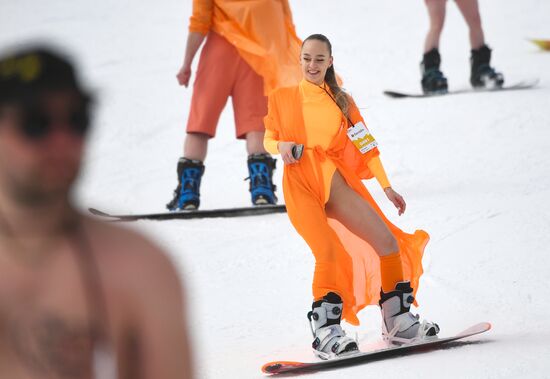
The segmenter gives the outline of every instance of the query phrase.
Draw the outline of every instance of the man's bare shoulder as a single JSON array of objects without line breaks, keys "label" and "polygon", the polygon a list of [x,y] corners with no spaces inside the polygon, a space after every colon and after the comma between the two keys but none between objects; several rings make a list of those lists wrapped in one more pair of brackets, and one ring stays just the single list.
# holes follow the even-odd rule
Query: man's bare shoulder
[{"label": "man's bare shoulder", "polygon": [[[128,343],[127,337],[140,345],[136,347],[145,360],[150,373],[156,372],[151,377],[159,378],[176,377],[189,378],[191,367],[186,339],[186,317],[184,311],[185,298],[178,273],[166,253],[146,237],[123,226],[86,219],[84,227],[92,243],[93,254],[96,258],[109,316],[112,333],[120,344]],[[131,356],[129,363],[136,364]]]},{"label": "man's bare shoulder", "polygon": [[153,281],[150,285],[161,285],[167,281],[166,285],[175,285],[179,287],[177,275],[174,265],[164,251],[152,241],[141,234],[126,227],[111,223],[102,222],[87,217],[84,222],[86,231],[99,266],[108,277],[115,280],[120,284],[127,283],[123,286],[142,287],[145,281]]}]

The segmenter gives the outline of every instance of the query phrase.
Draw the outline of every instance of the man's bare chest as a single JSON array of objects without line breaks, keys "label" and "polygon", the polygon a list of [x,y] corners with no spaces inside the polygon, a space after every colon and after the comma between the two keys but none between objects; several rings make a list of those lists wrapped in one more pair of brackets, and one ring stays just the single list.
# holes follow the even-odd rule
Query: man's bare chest
[{"label": "man's bare chest", "polygon": [[79,267],[77,262],[69,256],[61,254],[55,260],[44,267],[29,267],[9,259],[0,251],[0,350],[2,365],[0,372],[21,371],[37,377],[68,378],[88,378],[92,371],[94,347],[100,336],[99,322],[93,309],[95,300],[91,294],[89,280]]}]

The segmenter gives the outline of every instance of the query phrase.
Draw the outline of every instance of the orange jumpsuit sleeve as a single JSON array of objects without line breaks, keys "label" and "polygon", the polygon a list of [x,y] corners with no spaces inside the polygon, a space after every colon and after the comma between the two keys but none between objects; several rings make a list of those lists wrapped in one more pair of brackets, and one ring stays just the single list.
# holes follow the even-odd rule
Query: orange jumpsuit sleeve
[{"label": "orange jumpsuit sleeve", "polygon": [[273,130],[266,130],[263,143],[265,148],[267,152],[274,155],[279,154],[278,145],[279,142],[278,137],[279,137],[277,132]]},{"label": "orange jumpsuit sleeve", "polygon": [[367,164],[368,168],[377,180],[381,187],[385,189],[392,186],[391,185],[385,171],[379,156],[375,156],[370,159]]},{"label": "orange jumpsuit sleeve", "polygon": [[[373,177],[376,177],[378,181],[383,188],[389,187],[390,185],[380,160],[372,161],[379,156],[379,149],[376,147],[364,154],[360,154],[354,145],[350,144],[351,153],[345,156],[349,163],[348,164],[361,179],[369,179]],[[366,124],[353,99],[349,97],[350,102],[349,113],[349,120],[354,124],[361,120],[366,126]],[[375,169],[378,174],[375,174]]]},{"label": "orange jumpsuit sleeve", "polygon": [[197,32],[201,34],[206,35],[210,29],[212,22],[212,16],[213,12],[214,0],[193,0],[193,5],[192,16],[190,17],[189,32]]}]

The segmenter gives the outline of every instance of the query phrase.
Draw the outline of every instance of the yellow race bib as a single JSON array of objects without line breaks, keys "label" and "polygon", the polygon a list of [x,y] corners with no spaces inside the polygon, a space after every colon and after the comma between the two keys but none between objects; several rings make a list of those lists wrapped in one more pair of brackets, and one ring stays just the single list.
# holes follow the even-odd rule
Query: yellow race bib
[{"label": "yellow race bib", "polygon": [[361,153],[364,154],[375,148],[378,144],[368,129],[362,121],[360,121],[351,127],[347,131],[348,137]]}]

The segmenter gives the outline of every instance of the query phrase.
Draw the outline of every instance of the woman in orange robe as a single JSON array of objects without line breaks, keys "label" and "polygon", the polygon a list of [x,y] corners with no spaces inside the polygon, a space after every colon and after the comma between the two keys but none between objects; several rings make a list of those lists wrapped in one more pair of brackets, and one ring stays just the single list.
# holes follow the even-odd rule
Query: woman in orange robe
[{"label": "woman in orange robe", "polygon": [[[293,225],[312,250],[316,261],[312,288],[314,301],[308,316],[312,325],[314,352],[323,358],[344,354],[357,349],[357,343],[346,336],[339,325],[341,318],[357,326],[359,322],[356,314],[367,305],[380,303],[384,317],[383,330],[384,336],[391,341],[405,341],[437,334],[439,330],[437,324],[422,322],[409,312],[422,272],[421,260],[424,248],[429,238],[426,232],[418,229],[413,235],[403,232],[385,217],[361,181],[375,176],[389,199],[403,214],[406,204],[402,197],[392,189],[381,162],[376,142],[368,130],[353,100],[338,86],[334,72],[331,44],[325,36],[317,34],[309,37],[303,43],[301,53],[302,80],[299,85],[275,90],[269,97],[264,146],[271,154],[280,154],[285,164],[283,187],[288,214]],[[304,146],[303,155],[298,159],[295,150],[300,145]]]}]

